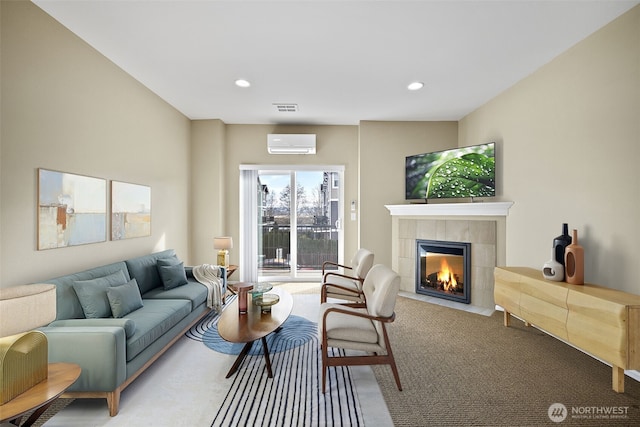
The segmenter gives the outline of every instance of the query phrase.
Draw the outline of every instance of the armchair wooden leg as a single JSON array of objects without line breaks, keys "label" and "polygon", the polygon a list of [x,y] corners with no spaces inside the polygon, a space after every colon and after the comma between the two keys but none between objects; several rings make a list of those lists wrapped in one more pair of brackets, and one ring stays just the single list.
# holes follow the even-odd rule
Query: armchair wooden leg
[{"label": "armchair wooden leg", "polygon": [[326,388],[326,378],[328,366],[328,350],[326,336],[323,335],[322,339],[320,342],[322,357],[322,391],[324,395]]},{"label": "armchair wooden leg", "polygon": [[390,365],[399,391],[402,391],[402,387],[400,381],[399,375],[389,340],[386,328],[384,324],[382,324],[383,335],[386,344],[387,356]]},{"label": "armchair wooden leg", "polygon": [[326,381],[327,367],[323,362],[322,383],[322,393],[324,394],[326,391]]},{"label": "armchair wooden leg", "polygon": [[402,387],[400,381],[399,374],[395,363],[395,359],[392,357],[391,356],[390,363],[395,380],[399,391],[402,391]]}]

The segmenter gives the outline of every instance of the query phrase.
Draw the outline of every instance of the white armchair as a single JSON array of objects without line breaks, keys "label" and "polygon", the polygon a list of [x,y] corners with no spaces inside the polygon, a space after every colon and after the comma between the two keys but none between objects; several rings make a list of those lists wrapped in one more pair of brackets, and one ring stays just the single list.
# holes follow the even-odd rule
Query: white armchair
[{"label": "white armchair", "polygon": [[[364,302],[362,290],[363,283],[374,262],[374,255],[371,251],[361,248],[356,253],[351,261],[351,266],[343,265],[328,261],[323,264],[322,275],[323,273],[323,281],[321,289],[321,303],[325,303],[328,298],[333,298],[355,302]],[[350,270],[351,274],[346,274],[335,271],[326,271],[328,266],[335,266]]]},{"label": "white armchair", "polygon": [[[326,374],[328,366],[367,365],[390,364],[398,389],[402,390],[398,372],[386,329],[386,324],[394,321],[395,317],[394,308],[400,284],[400,278],[398,274],[381,263],[372,267],[364,281],[363,291],[367,304],[361,303],[339,304],[325,303],[321,305],[318,327],[322,348],[322,359],[323,367],[322,382],[323,394],[326,388]],[[329,347],[339,348],[351,351],[344,356],[329,356]]]}]

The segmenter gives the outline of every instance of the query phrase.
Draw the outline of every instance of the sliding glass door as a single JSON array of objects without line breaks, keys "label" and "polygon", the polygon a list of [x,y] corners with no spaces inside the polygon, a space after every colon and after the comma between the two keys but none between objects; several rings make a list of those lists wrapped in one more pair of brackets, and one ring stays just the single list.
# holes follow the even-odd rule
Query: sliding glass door
[{"label": "sliding glass door", "polygon": [[[258,221],[251,221],[255,226],[255,253],[257,264],[257,280],[263,281],[320,280],[323,261],[341,262],[343,241],[340,213],[342,209],[342,167],[284,167],[262,166],[257,171],[256,200]],[[252,225],[247,224],[242,226],[245,230]]]}]

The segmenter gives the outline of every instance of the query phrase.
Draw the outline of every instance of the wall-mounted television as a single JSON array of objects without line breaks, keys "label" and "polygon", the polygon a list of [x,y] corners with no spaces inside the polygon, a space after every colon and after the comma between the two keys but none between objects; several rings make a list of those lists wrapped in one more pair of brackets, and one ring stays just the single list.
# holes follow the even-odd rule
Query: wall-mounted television
[{"label": "wall-mounted television", "polygon": [[487,197],[495,196],[495,141],[485,144],[407,156],[405,166],[405,184],[406,200],[423,200],[443,198],[464,198]]}]

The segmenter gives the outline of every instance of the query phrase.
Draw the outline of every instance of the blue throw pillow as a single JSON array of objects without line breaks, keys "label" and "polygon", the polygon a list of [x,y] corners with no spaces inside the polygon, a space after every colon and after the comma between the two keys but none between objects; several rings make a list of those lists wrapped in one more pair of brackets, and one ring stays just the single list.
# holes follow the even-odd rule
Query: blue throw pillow
[{"label": "blue throw pillow", "polygon": [[169,290],[188,283],[184,266],[184,263],[179,261],[177,258],[167,258],[157,260],[157,267],[165,290]]},{"label": "blue throw pillow", "polygon": [[114,318],[121,318],[134,311],[144,306],[143,303],[136,279],[135,278],[125,284],[120,286],[111,287],[107,289],[107,295]]},{"label": "blue throw pillow", "polygon": [[73,287],[79,300],[86,318],[106,318],[111,317],[111,310],[107,295],[107,289],[112,286],[124,285],[127,281],[122,269],[118,271],[103,277],[88,280],[74,281]]}]

